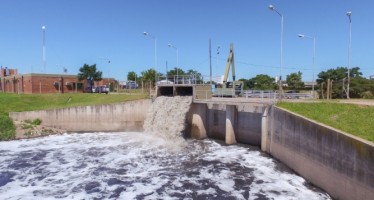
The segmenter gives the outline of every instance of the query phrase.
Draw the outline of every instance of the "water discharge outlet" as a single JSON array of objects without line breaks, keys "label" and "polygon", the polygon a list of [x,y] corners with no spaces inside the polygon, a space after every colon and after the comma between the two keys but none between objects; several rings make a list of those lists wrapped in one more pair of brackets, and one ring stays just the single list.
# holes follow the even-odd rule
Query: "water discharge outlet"
[{"label": "water discharge outlet", "polygon": [[190,85],[169,85],[165,86],[157,86],[157,96],[193,96],[194,86]]}]

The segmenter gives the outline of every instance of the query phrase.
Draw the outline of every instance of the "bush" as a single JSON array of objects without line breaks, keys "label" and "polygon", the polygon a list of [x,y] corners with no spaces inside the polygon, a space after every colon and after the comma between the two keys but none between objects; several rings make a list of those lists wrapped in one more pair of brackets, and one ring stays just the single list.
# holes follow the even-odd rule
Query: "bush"
[{"label": "bush", "polygon": [[374,97],[373,93],[371,91],[367,91],[365,92],[364,92],[361,94],[362,98],[367,99],[373,99]]},{"label": "bush", "polygon": [[5,140],[10,140],[15,138],[16,130],[15,132],[15,127],[11,118],[5,115],[0,115],[0,141]]},{"label": "bush", "polygon": [[30,123],[33,125],[40,125],[42,122],[42,120],[38,118],[34,120]]}]

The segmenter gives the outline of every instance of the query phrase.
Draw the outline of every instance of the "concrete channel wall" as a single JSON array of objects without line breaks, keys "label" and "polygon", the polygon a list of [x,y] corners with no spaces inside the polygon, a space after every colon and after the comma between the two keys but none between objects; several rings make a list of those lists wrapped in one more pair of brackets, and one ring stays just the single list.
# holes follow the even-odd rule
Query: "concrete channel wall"
[{"label": "concrete channel wall", "polygon": [[112,132],[121,131],[143,131],[143,125],[146,115],[151,104],[151,100],[145,100],[130,101],[122,103],[88,106],[72,107],[68,108],[47,110],[24,112],[14,112],[9,114],[12,119],[17,121],[32,120],[37,118],[41,119],[43,125],[63,129],[72,132],[85,132],[114,131]]},{"label": "concrete channel wall", "polygon": [[374,145],[366,141],[307,119],[298,115],[276,107],[272,107],[269,114],[271,119],[268,119],[268,130],[267,141],[263,141],[266,146],[262,148],[294,170],[309,181],[328,192],[333,198],[345,200],[360,199],[374,199]]},{"label": "concrete channel wall", "polygon": [[247,103],[221,103],[209,102],[195,103],[192,104],[188,118],[188,126],[191,127],[190,135],[194,138],[206,138],[206,137],[225,140],[227,144],[233,144],[237,142],[242,143],[259,146],[261,145],[261,126],[262,114],[266,108],[266,104],[254,103],[249,104]]}]

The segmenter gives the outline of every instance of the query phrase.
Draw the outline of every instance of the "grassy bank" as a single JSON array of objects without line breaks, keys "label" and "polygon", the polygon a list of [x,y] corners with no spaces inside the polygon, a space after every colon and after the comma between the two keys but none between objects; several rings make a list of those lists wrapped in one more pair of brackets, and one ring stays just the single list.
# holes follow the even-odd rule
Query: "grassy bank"
[{"label": "grassy bank", "polygon": [[350,104],[334,103],[298,103],[280,102],[278,106],[299,114],[314,120],[351,134],[370,141],[374,143],[374,106],[366,106]]},{"label": "grassy bank", "polygon": [[122,102],[139,99],[146,98],[147,95],[141,94],[133,94],[129,95],[123,94],[111,94],[107,95],[103,94],[90,94],[86,93],[68,94],[43,94],[39,95],[23,94],[12,94],[0,93],[0,140],[7,140],[15,138],[15,129],[12,120],[8,116],[8,112],[15,112],[50,109],[69,107],[90,105],[105,104],[115,103]]}]

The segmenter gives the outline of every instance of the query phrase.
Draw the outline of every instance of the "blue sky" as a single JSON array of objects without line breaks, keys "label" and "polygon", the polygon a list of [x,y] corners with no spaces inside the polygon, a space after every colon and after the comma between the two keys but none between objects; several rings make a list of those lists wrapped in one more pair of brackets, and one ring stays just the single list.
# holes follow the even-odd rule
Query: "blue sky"
[{"label": "blue sky", "polygon": [[[234,43],[237,78],[251,78],[259,74],[267,74],[274,77],[280,74],[279,56],[280,52],[280,17],[268,9],[268,4],[273,4],[284,17],[283,64],[283,77],[293,72],[302,71],[304,81],[312,81],[312,66],[313,44],[311,39],[296,37],[301,33],[316,38],[316,52],[315,77],[322,70],[348,65],[349,20],[345,13],[352,10],[352,38],[351,67],[359,66],[365,77],[374,74],[374,11],[374,0],[316,0],[310,1],[302,0],[156,0],[0,0],[0,63],[3,67],[16,68],[23,74],[44,72],[42,54],[42,25],[46,26],[46,73],[63,73],[63,68],[67,68],[69,74],[77,74],[79,69],[84,63],[97,65],[99,70],[103,71],[105,77],[109,76],[124,81],[129,71],[139,72],[154,67],[154,40],[143,35],[144,30],[157,38],[157,71],[165,72],[167,60],[169,69],[176,66],[177,62],[176,50],[167,46],[170,42],[179,50],[179,66],[184,70],[193,69],[209,76],[209,37],[212,44],[212,65],[213,75],[223,75],[229,50],[230,43]],[[215,53],[220,45],[220,55]]]}]

